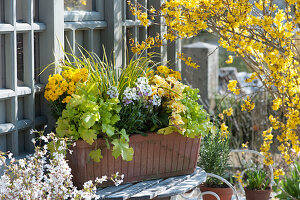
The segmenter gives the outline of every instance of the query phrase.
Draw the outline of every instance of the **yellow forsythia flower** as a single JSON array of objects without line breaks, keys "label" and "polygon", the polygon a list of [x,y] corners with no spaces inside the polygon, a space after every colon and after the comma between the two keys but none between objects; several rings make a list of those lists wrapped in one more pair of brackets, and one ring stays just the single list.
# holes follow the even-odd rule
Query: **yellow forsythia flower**
[{"label": "yellow forsythia flower", "polygon": [[273,176],[274,174],[274,179],[277,180],[279,179],[279,176],[281,176],[285,175],[284,171],[281,169],[277,169],[276,171],[275,169]]},{"label": "yellow forsythia flower", "polygon": [[239,95],[240,93],[240,89],[235,88],[237,87],[237,81],[235,80],[230,80],[228,85],[227,86],[229,91],[233,92],[234,94]]},{"label": "yellow forsythia flower", "polygon": [[229,109],[223,111],[223,114],[226,114],[227,116],[231,116],[233,112],[233,110],[231,106]]},{"label": "yellow forsythia flower", "polygon": [[228,60],[224,61],[228,64],[231,64],[233,62],[233,58],[230,54],[228,57]]},{"label": "yellow forsythia flower", "polygon": [[242,143],[242,148],[248,149],[248,142],[244,143]]},{"label": "yellow forsythia flower", "polygon": [[246,97],[248,98],[244,100],[244,104],[241,105],[241,109],[242,111],[246,111],[247,110],[249,112],[254,109],[255,105],[252,101],[251,103],[251,100],[249,96]]}]

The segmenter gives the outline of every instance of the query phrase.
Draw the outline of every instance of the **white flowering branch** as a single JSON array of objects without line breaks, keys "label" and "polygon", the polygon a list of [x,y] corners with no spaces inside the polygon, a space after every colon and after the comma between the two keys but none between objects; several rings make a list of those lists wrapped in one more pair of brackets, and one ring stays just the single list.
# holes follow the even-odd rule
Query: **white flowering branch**
[{"label": "white flowering branch", "polygon": [[[50,140],[54,142],[54,148],[56,148],[53,154],[49,154],[48,145],[40,146],[35,146],[35,153],[26,157],[26,158],[17,160],[12,157],[12,153],[6,153],[0,152],[0,166],[4,166],[4,173],[0,179],[0,199],[97,199],[100,197],[96,193],[96,185],[100,184],[108,180],[107,176],[103,176],[102,178],[98,178],[94,181],[89,181],[83,184],[83,190],[78,190],[73,184],[71,170],[65,158],[65,154],[63,152],[67,152],[67,141],[63,139],[57,139],[53,133],[46,136],[42,136],[40,139],[47,143]],[[117,174],[112,178],[116,184],[120,184],[122,181],[122,177]],[[36,140],[33,141],[35,144]]]}]

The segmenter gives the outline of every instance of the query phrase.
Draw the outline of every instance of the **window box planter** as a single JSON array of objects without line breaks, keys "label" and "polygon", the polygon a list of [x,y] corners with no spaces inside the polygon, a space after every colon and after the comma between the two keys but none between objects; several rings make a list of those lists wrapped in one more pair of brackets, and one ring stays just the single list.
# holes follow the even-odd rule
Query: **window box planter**
[{"label": "window box planter", "polygon": [[[112,155],[111,150],[108,150],[104,140],[102,139],[98,139],[91,145],[82,140],[78,140],[75,147],[72,148],[73,152],[71,155],[67,155],[72,172],[74,185],[81,189],[84,182],[95,179],[97,177],[101,177],[105,175],[109,176],[118,172],[124,175],[124,183],[160,178],[164,178],[192,173],[196,167],[200,146],[201,138],[187,138],[177,133],[173,133],[168,135],[161,135],[154,133],[149,133],[148,136],[136,135],[130,136],[130,145],[134,150],[133,161],[125,161],[120,157],[116,160]],[[101,148],[103,157],[99,163],[92,161],[88,153],[96,147]],[[112,182],[106,182],[102,185],[103,187],[114,184]]]}]

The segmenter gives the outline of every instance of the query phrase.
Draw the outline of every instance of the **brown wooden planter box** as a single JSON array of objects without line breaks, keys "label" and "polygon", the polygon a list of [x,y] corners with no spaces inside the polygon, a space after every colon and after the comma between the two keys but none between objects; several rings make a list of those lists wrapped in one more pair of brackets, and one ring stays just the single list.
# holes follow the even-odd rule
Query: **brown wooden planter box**
[{"label": "brown wooden planter box", "polygon": [[[74,185],[81,188],[84,182],[95,179],[96,177],[100,178],[105,175],[110,176],[118,172],[125,175],[123,183],[134,182],[151,179],[164,178],[192,173],[196,167],[200,146],[200,138],[190,139],[192,138],[187,138],[177,133],[166,135],[162,135],[151,133],[147,136],[135,135],[130,136],[130,145],[134,150],[133,161],[123,161],[120,156],[117,160],[112,155],[111,150],[108,150],[104,140],[99,138],[92,146],[82,140],[77,141],[72,154],[67,156],[72,172]],[[93,162],[89,156],[89,152],[96,147],[101,147],[103,158],[99,163]],[[112,185],[112,182],[105,182],[104,186]]]}]

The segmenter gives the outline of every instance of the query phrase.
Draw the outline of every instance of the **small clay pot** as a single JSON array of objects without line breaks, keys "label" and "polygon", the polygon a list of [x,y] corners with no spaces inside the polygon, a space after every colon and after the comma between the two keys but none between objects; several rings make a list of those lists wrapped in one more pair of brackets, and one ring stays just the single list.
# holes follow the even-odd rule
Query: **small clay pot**
[{"label": "small clay pot", "polygon": [[[207,187],[203,185],[200,185],[200,191],[203,192],[210,191],[215,193],[219,196],[221,200],[231,200],[233,193],[232,189],[230,187],[226,188],[219,188]],[[218,199],[214,196],[210,194],[207,194],[203,196],[203,200],[216,200]]]},{"label": "small clay pot", "polygon": [[270,194],[272,190],[271,189],[270,187],[265,190],[253,190],[247,189],[245,186],[244,191],[245,189],[246,200],[268,200],[270,198]]}]

